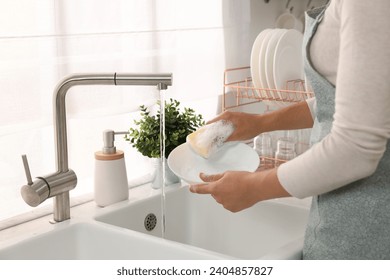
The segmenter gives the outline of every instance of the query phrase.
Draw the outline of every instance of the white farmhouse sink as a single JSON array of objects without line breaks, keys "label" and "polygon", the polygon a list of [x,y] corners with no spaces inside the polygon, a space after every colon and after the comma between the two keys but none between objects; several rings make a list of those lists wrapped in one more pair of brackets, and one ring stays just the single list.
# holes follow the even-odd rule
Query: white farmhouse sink
[{"label": "white farmhouse sink", "polygon": [[[238,213],[231,213],[218,204],[209,195],[198,195],[190,193],[187,187],[182,187],[166,192],[166,224],[165,239],[205,249],[218,254],[223,254],[228,258],[251,259],[267,258],[272,259],[299,259],[301,255],[302,243],[308,215],[308,209],[284,204],[273,201],[259,203],[252,207]],[[94,220],[159,237],[162,236],[161,196],[155,196],[140,201],[123,204],[116,208],[112,208],[105,213],[98,216]],[[145,227],[145,217],[148,230],[154,221],[149,217],[152,212],[157,218],[156,227],[149,232]]]},{"label": "white farmhouse sink", "polygon": [[196,252],[188,246],[176,246],[171,242],[164,240],[159,241],[149,236],[121,229],[91,221],[91,223],[81,222],[60,227],[45,233],[40,234],[4,248],[0,250],[0,259],[36,259],[40,260],[71,259],[146,259],[211,259],[216,257],[201,251]]}]

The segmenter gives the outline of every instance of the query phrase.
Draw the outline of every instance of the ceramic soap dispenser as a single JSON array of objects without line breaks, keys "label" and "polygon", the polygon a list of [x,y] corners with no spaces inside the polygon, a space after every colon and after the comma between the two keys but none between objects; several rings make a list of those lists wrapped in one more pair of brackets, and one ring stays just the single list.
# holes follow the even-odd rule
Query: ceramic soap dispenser
[{"label": "ceramic soap dispenser", "polygon": [[97,151],[95,154],[95,164],[94,187],[94,195],[95,201],[98,206],[103,207],[113,204],[120,201],[127,200],[129,195],[127,174],[124,156],[124,152],[115,148],[114,141],[115,134],[127,134],[127,132],[115,132],[112,130],[105,130],[103,133],[103,139],[104,145],[101,151]]}]

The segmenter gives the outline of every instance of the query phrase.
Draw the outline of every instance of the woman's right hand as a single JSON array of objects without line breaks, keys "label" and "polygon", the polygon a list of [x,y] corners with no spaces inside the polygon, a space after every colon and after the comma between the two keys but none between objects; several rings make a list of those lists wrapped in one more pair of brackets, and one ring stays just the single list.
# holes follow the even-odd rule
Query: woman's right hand
[{"label": "woman's right hand", "polygon": [[226,141],[241,141],[250,139],[256,136],[261,133],[262,133],[261,126],[259,123],[260,115],[246,113],[226,111],[219,115],[215,118],[206,123],[209,124],[221,120],[223,120],[231,122],[235,128],[233,132]]},{"label": "woman's right hand", "polygon": [[234,124],[235,130],[227,140],[228,141],[242,141],[251,139],[264,132],[279,130],[285,130],[309,128],[313,127],[313,120],[311,112],[307,102],[306,101],[302,101],[265,114],[251,114],[247,113],[226,111],[216,117],[207,123],[212,123],[221,120],[229,121]]}]

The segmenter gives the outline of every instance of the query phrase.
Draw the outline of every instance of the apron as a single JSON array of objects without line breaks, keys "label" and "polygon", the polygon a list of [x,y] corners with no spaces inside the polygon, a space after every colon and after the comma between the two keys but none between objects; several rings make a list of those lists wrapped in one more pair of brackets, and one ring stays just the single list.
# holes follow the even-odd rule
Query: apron
[{"label": "apron", "polygon": [[[335,190],[318,196],[313,197],[305,238],[303,253],[303,259],[390,259],[390,146],[388,140],[386,150],[374,174],[366,178],[359,180]],[[331,130],[335,108],[335,87],[313,68],[310,61],[310,43],[323,17],[326,6],[306,12],[306,26],[303,45],[305,46],[304,54],[304,62],[305,74],[315,94],[317,109],[310,141],[312,145],[322,140]]]}]

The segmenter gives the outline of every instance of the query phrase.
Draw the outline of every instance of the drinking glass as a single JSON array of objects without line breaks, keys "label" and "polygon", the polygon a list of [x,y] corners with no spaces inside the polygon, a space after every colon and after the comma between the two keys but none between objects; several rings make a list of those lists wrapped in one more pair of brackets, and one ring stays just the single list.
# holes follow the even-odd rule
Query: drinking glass
[{"label": "drinking glass", "polygon": [[259,135],[254,139],[254,148],[258,154],[260,158],[260,164],[261,168],[267,169],[273,167],[273,163],[272,158],[273,156],[272,139],[271,135],[268,133],[263,133]]},{"label": "drinking glass", "polygon": [[283,137],[278,139],[277,144],[277,149],[275,153],[275,167],[279,166],[283,163],[296,157],[295,145],[296,143],[294,139],[290,137]]}]

